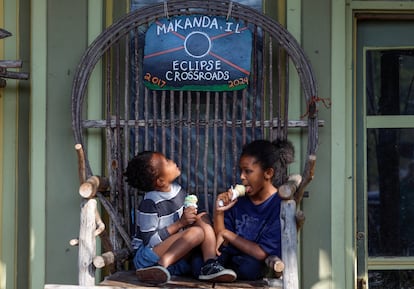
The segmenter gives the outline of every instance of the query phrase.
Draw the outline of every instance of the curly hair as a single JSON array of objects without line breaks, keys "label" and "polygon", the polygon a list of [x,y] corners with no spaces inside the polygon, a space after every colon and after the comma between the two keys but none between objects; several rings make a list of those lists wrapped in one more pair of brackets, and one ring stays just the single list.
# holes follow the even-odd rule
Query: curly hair
[{"label": "curly hair", "polygon": [[249,143],[244,146],[242,150],[241,156],[249,156],[254,157],[264,170],[270,168],[274,169],[273,183],[275,186],[279,186],[284,183],[287,179],[287,166],[294,161],[294,147],[292,143],[287,140],[283,140],[277,139],[272,142],[267,140],[256,140]]},{"label": "curly hair", "polygon": [[154,190],[154,185],[159,173],[156,167],[154,167],[151,161],[153,156],[155,152],[151,151],[144,151],[139,153],[135,156],[129,161],[124,175],[126,178],[126,182],[131,186],[141,191],[146,192]]}]

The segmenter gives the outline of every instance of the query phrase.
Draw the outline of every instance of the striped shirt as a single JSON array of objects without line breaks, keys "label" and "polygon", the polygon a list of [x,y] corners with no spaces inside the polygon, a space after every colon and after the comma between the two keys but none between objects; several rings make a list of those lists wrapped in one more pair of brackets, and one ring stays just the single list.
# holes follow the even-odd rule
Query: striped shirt
[{"label": "striped shirt", "polygon": [[167,230],[168,226],[180,219],[183,213],[184,201],[186,194],[185,190],[178,184],[174,183],[171,187],[171,191],[169,192],[151,191],[146,193],[143,200],[141,202],[137,214],[137,223],[138,227],[137,238],[142,240],[144,245],[152,248],[170,236]]}]

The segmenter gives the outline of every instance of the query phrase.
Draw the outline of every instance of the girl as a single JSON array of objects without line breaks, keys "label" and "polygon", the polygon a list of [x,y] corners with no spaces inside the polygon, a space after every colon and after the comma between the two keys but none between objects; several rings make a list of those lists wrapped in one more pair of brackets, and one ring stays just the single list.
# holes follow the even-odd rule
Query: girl
[{"label": "girl", "polygon": [[293,161],[294,149],[290,142],[278,140],[272,142],[265,140],[256,140],[244,146],[239,161],[241,183],[247,188],[245,196],[231,201],[232,191],[220,193],[217,197],[214,215],[214,227],[217,238],[217,247],[218,260],[222,265],[235,271],[239,279],[252,280],[263,278],[266,266],[264,262],[265,258],[270,255],[281,256],[280,198],[277,187],[284,183],[285,167]]}]

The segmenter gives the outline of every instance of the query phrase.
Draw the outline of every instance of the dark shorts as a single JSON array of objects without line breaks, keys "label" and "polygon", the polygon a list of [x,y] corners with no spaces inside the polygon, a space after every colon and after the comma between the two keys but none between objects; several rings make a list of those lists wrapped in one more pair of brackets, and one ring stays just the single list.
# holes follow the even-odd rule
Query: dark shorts
[{"label": "dark shorts", "polygon": [[231,269],[235,271],[238,279],[245,280],[258,280],[263,278],[265,274],[266,264],[262,261],[257,260],[253,257],[243,253],[239,250],[230,245],[231,246],[224,246],[220,248],[221,254],[218,258],[219,263],[226,268]]}]

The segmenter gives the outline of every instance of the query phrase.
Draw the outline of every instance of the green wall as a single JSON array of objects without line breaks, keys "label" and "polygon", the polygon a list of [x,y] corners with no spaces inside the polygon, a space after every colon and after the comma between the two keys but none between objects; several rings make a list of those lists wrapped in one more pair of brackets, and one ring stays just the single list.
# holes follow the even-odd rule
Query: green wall
[{"label": "green wall", "polygon": [[[1,131],[2,135],[1,137],[2,141],[1,146],[3,150],[1,161],[2,170],[1,195],[1,222],[0,226],[1,230],[1,243],[0,286],[5,289],[7,279],[10,285],[15,286],[14,269],[17,265],[16,254],[16,240],[18,218],[17,214],[16,205],[18,198],[16,191],[16,185],[17,181],[15,172],[17,168],[16,153],[17,150],[16,145],[18,140],[17,131],[17,124],[16,120],[18,112],[16,106],[18,96],[16,87],[17,82],[12,80],[7,82],[8,86],[1,90],[1,97],[0,101],[2,105],[1,119],[2,125]],[[8,5],[0,2],[3,6],[1,7],[3,14],[9,13],[10,17],[2,17],[4,28],[15,36],[17,29],[16,16],[15,9],[15,5]],[[14,36],[2,39],[2,51],[4,59],[17,59],[16,47],[18,39]],[[4,154],[5,150],[9,154]]]},{"label": "green wall", "polygon": [[79,230],[79,214],[80,198],[78,194],[79,182],[77,175],[77,164],[71,127],[71,92],[73,76],[78,62],[87,44],[87,19],[88,3],[84,0],[74,0],[68,1],[55,0],[47,2],[47,57],[46,138],[46,234],[46,269],[45,282],[50,283],[77,284],[77,260],[78,248],[69,246],[69,240],[78,236]]},{"label": "green wall", "polygon": [[[29,270],[28,262],[30,254],[29,247],[27,244],[30,238],[29,223],[29,217],[28,213],[31,205],[28,201],[30,199],[29,188],[29,157],[30,133],[29,128],[30,106],[31,101],[30,94],[30,80],[25,80],[18,83],[19,96],[18,105],[18,122],[19,126],[18,133],[18,144],[17,148],[18,178],[17,195],[19,196],[17,206],[19,214],[17,227],[19,228],[17,231],[17,258],[18,262],[17,266],[18,276],[28,276]],[[19,52],[18,50],[19,59],[23,61],[23,67],[20,71],[29,72],[30,64],[30,35],[28,29],[20,29],[19,34]],[[19,14],[19,27],[29,27],[30,23],[30,16],[29,1],[20,1]],[[16,278],[17,288],[28,288],[29,283],[27,278]]]},{"label": "green wall", "polygon": [[[25,80],[19,81],[8,79],[6,87],[1,90],[1,100],[2,104],[1,119],[2,159],[0,205],[0,288],[28,288],[29,256],[30,241],[29,217],[30,205],[29,182],[29,122],[30,100],[30,81]],[[28,73],[30,69],[29,62],[30,52],[29,33],[27,29],[30,19],[30,9],[28,9],[28,1],[0,1],[3,23],[2,27],[13,34],[12,36],[2,39],[2,44],[4,48],[3,60],[23,60],[23,66],[20,71]]]},{"label": "green wall", "polygon": [[[331,193],[329,189],[331,181],[329,164],[330,166],[331,149],[330,145],[331,121],[331,109],[327,109],[319,102],[319,118],[325,121],[324,127],[319,129],[319,143],[314,180],[309,187],[309,198],[305,198],[303,202],[303,210],[307,218],[301,234],[301,256],[302,288],[325,288],[332,281],[331,254]],[[331,72],[330,60],[331,50],[331,20],[330,15],[331,1],[325,0],[315,0],[311,1],[302,1],[302,44],[315,70],[319,91],[319,97],[326,98],[331,98],[329,76]]]}]

